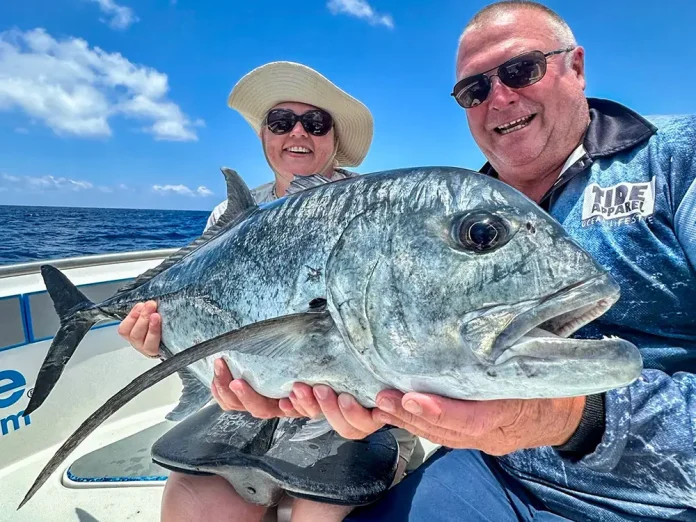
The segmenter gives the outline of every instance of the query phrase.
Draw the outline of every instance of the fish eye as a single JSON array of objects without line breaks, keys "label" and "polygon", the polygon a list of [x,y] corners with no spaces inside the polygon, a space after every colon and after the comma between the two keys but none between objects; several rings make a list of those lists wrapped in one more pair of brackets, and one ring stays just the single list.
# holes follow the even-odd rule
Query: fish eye
[{"label": "fish eye", "polygon": [[509,228],[506,222],[500,217],[494,214],[483,211],[478,211],[464,215],[454,222],[453,233],[454,239],[458,245],[465,249],[480,253],[492,251],[506,243],[510,236]]}]

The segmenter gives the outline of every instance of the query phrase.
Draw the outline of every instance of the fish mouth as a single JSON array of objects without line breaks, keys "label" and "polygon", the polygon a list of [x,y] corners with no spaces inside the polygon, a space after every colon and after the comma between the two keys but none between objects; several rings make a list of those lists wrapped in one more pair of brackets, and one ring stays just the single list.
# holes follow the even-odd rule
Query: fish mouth
[{"label": "fish mouth", "polygon": [[[492,353],[493,365],[500,365],[514,358],[527,357],[537,359],[559,359],[567,357],[571,350],[573,357],[582,357],[577,348],[582,345],[587,347],[587,353],[596,355],[596,345],[611,344],[608,339],[584,340],[580,343],[575,339],[567,339],[576,331],[604,314],[618,300],[620,293],[618,285],[607,273],[592,279],[567,286],[559,291],[541,299],[530,309],[519,315],[501,332],[496,341]],[[546,344],[554,347],[549,351],[541,349]],[[568,346],[568,353],[564,353],[564,346]]]}]

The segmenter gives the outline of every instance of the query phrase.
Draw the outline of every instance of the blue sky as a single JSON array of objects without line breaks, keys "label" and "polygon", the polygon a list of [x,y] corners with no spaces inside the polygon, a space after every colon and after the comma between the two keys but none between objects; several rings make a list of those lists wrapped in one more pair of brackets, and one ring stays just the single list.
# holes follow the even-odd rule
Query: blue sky
[{"label": "blue sky", "polygon": [[[339,0],[234,2],[218,0],[33,0],[0,2],[0,204],[209,209],[225,197],[220,165],[236,168],[251,187],[272,179],[257,139],[245,121],[224,103],[235,81],[255,67],[273,60],[294,60],[314,67],[371,108],[376,124],[372,148],[358,172],[422,165],[453,165],[478,169],[484,160],[468,132],[464,113],[449,96],[454,80],[454,54],[459,33],[469,17],[487,1]],[[546,2],[567,20],[587,54],[588,95],[615,99],[644,114],[696,113],[693,23],[696,18],[696,3],[611,0],[555,1]]]}]

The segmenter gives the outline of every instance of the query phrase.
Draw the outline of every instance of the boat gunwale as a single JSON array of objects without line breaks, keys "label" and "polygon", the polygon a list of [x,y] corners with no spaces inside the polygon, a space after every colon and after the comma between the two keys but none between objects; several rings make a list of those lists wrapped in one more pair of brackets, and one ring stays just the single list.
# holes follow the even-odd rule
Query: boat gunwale
[{"label": "boat gunwale", "polygon": [[61,270],[124,263],[143,261],[167,257],[179,250],[179,248],[164,249],[144,250],[71,257],[50,259],[5,265],[0,265],[0,279],[25,275],[35,274],[40,272],[41,266],[49,264]]}]

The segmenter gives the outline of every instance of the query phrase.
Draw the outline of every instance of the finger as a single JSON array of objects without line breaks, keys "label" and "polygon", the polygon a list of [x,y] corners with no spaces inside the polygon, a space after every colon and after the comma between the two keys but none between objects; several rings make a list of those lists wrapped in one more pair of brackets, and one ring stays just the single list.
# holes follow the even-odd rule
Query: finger
[{"label": "finger", "polygon": [[415,435],[426,439],[436,444],[454,448],[474,448],[481,449],[480,443],[472,439],[459,437],[459,434],[450,431],[440,427],[432,426],[425,428],[404,421],[400,418],[377,409],[372,412],[376,422],[393,425],[402,428]]},{"label": "finger", "polygon": [[154,312],[150,316],[149,321],[149,325],[145,339],[141,348],[141,351],[148,355],[153,357],[159,355],[159,349],[161,338],[161,317],[158,313]]},{"label": "finger", "polygon": [[214,381],[211,386],[211,392],[216,401],[222,410],[227,411],[245,411],[244,407],[239,402],[235,395],[234,399],[238,404],[236,407],[227,401],[222,398],[221,393],[221,388]]},{"label": "finger", "polygon": [[279,407],[286,417],[302,417],[306,416],[297,411],[294,407],[292,402],[288,398],[279,399],[278,404]]},{"label": "finger", "polygon": [[432,425],[439,426],[472,437],[481,437],[494,431],[501,427],[512,423],[520,416],[523,402],[516,400],[467,401],[463,400],[455,400],[432,394],[414,393],[407,393],[402,399],[401,404],[406,411]]},{"label": "finger", "polygon": [[296,397],[292,391],[288,397],[291,402],[295,410],[300,413],[303,417],[308,417],[312,418],[303,408]]},{"label": "finger", "polygon": [[311,386],[303,383],[294,383],[292,390],[292,392],[296,400],[296,409],[298,405],[302,411],[306,412],[308,417],[315,418],[319,417],[322,413],[322,411],[319,403],[315,397]]},{"label": "finger", "polygon": [[344,417],[338,404],[338,399],[334,391],[326,385],[318,385],[314,387],[314,394],[317,399],[324,414],[329,423],[338,434],[347,439],[363,439],[371,432],[365,432],[350,424]]},{"label": "finger", "polygon": [[221,358],[214,361],[214,369],[213,388],[217,389],[217,394],[216,398],[221,408],[227,411],[234,410],[244,410],[246,409],[233,391],[229,387],[232,381],[231,373],[226,363]]},{"label": "finger", "polygon": [[155,301],[149,301],[144,304],[139,316],[134,326],[131,331],[129,338],[129,341],[137,350],[142,352],[142,346],[148,330],[149,328],[149,317],[156,307]]},{"label": "finger", "polygon": [[129,341],[130,335],[133,328],[136,322],[140,315],[144,303],[137,303],[130,311],[128,315],[123,320],[119,325],[117,332],[124,340]]},{"label": "finger", "polygon": [[342,414],[348,423],[364,433],[372,433],[381,428],[385,424],[375,421],[369,409],[365,408],[357,402],[354,397],[347,393],[343,393],[338,396],[338,404]]},{"label": "finger", "polygon": [[235,394],[246,410],[250,412],[255,417],[265,419],[284,416],[278,405],[278,400],[267,398],[262,396],[252,389],[250,385],[243,380],[238,379],[232,381],[229,387]]},{"label": "finger", "polygon": [[379,393],[376,399],[378,410],[373,411],[373,419],[388,424],[392,424],[400,427],[411,426],[417,428],[420,433],[427,433],[431,436],[436,436],[440,438],[453,438],[460,435],[442,426],[434,425],[423,418],[408,411],[404,408],[404,404],[409,403],[405,398],[406,396],[400,392],[393,390],[386,390]]}]

